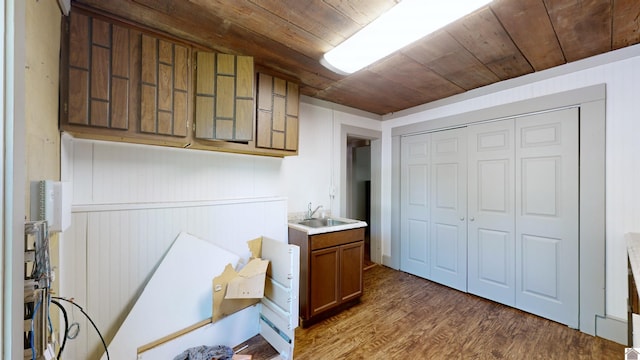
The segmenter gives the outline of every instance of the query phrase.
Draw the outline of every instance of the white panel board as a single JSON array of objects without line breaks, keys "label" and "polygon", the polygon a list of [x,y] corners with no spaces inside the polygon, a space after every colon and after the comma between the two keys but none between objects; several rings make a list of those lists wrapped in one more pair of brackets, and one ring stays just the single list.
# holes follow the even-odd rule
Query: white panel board
[{"label": "white panel board", "polygon": [[223,272],[225,265],[231,263],[234,267],[239,260],[238,256],[208,242],[186,233],[181,233],[177,238],[151,278],[129,314],[109,345],[110,356],[115,359],[137,359],[137,348],[193,325],[211,316],[212,302],[212,279]]},{"label": "white panel board", "polygon": [[233,314],[214,323],[211,323],[181,336],[174,341],[169,341],[140,354],[137,360],[172,360],[184,351],[192,347],[203,345],[209,346],[224,345],[232,347],[242,343],[259,332],[259,305],[255,305]]}]

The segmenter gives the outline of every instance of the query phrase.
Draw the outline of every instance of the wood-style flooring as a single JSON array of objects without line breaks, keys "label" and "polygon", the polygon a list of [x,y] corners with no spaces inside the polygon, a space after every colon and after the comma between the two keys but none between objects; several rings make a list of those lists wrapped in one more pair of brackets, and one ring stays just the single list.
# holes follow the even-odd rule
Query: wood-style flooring
[{"label": "wood-style flooring", "polygon": [[411,275],[378,265],[368,269],[364,274],[365,291],[360,304],[306,329],[298,328],[296,332],[294,360],[338,359],[564,359],[624,359],[624,346],[604,339],[591,336],[557,323],[490,301],[443,286]]}]

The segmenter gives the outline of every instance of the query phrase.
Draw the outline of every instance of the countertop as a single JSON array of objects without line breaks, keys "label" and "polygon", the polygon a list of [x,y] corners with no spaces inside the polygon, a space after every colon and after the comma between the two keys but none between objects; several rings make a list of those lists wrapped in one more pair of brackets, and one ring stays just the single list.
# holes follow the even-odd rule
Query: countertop
[{"label": "countertop", "polygon": [[305,232],[309,235],[313,235],[318,234],[339,231],[353,229],[357,228],[366,227],[367,223],[363,221],[359,220],[336,217],[331,216],[330,218],[344,222],[348,223],[334,226],[318,227],[318,228],[306,226],[299,224],[294,221],[288,221],[288,227],[294,229]]}]

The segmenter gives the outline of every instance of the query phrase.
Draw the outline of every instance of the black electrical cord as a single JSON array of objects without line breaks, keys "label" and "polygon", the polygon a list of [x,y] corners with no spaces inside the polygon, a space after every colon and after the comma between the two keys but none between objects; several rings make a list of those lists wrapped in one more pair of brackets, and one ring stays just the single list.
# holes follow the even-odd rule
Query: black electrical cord
[{"label": "black electrical cord", "polygon": [[102,335],[94,322],[90,317],[83,309],[83,308],[74,302],[70,300],[60,297],[52,297],[55,299],[62,300],[67,302],[77,307],[85,316],[90,322],[96,331],[101,340],[104,347],[107,358],[107,360],[110,360],[108,349],[105,341]]},{"label": "black electrical cord", "polygon": [[68,315],[66,309],[58,302],[54,300],[51,300],[51,302],[59,307],[63,314],[63,316],[65,324],[65,328],[64,337],[63,341],[58,352],[57,359],[61,359],[61,356],[63,352],[67,339],[69,330],[69,326]]}]

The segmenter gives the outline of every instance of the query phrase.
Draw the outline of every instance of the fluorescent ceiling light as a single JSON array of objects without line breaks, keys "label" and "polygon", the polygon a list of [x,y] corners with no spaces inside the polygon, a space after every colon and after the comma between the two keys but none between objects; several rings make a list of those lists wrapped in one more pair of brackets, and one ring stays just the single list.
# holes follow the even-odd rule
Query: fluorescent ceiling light
[{"label": "fluorescent ceiling light", "polygon": [[333,71],[346,75],[355,72],[372,63],[472,12],[489,3],[492,0],[402,0],[401,2],[336,47],[325,54],[321,60],[322,64]]}]

